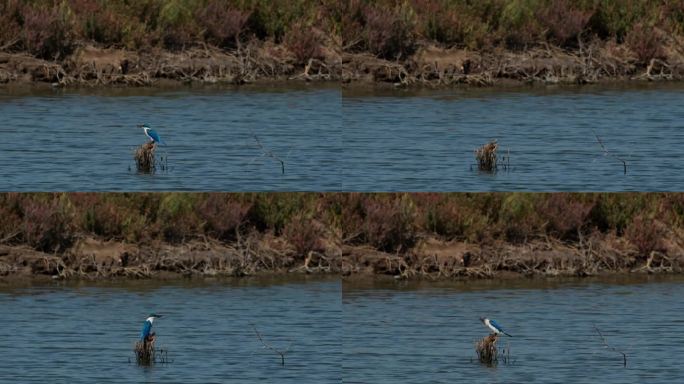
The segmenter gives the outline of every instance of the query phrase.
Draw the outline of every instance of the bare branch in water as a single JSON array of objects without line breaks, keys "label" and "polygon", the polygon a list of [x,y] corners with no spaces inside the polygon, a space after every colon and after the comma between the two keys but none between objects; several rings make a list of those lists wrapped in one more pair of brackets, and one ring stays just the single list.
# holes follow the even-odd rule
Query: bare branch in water
[{"label": "bare branch in water", "polygon": [[270,157],[275,160],[281,163],[281,171],[283,175],[285,172],[285,164],[283,160],[278,156],[270,150],[264,147],[263,145],[256,134],[252,133],[252,135],[254,138],[256,142],[258,147],[262,150],[262,156],[265,156]]},{"label": "bare branch in water", "polygon": [[627,174],[627,166],[626,161],[615,155],[609,152],[609,151],[595,131],[594,130],[594,134],[599,144],[603,150],[605,156],[611,157],[623,163],[624,174]]},{"label": "bare branch in water", "polygon": [[610,346],[605,338],[601,332],[594,324],[594,328],[601,339],[604,346],[609,349],[615,352],[620,353],[623,357],[623,366],[626,367],[627,365],[627,358],[626,353],[623,352],[614,347]]},{"label": "bare branch in water", "polygon": [[250,323],[257,337],[262,344],[264,348],[270,349],[271,350],[280,356],[281,360],[281,365],[283,365],[284,367],[285,361],[285,354],[289,351],[290,347],[290,346],[283,350],[279,350],[268,343],[264,341],[264,340],[254,324]]}]

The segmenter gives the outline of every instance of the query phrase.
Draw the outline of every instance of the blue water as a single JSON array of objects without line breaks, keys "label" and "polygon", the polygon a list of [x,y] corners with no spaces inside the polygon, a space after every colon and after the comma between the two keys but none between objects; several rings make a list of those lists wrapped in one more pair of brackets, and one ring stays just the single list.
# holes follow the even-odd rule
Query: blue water
[{"label": "blue water", "polygon": [[[654,279],[592,280],[545,281],[531,280],[488,282],[396,283],[361,287],[353,283],[343,282],[343,375],[345,383],[536,383],[669,383],[680,382],[684,376],[681,358],[684,348],[679,332],[684,324],[683,314],[684,277]],[[514,337],[501,339],[498,346],[510,349],[511,363],[488,366],[477,362],[474,344],[489,333],[479,320],[480,315],[490,317],[498,321]],[[623,355],[605,347],[594,326],[601,331],[609,345],[627,354],[627,367],[623,367]]]},{"label": "blue water", "polygon": [[[205,87],[48,90],[0,88],[0,190],[83,191],[225,190],[232,191],[625,191],[684,190],[682,151],[684,144],[684,84],[672,83],[621,86],[541,87],[506,89],[458,89],[434,91],[341,89],[335,86],[283,88],[246,87],[240,88]],[[134,172],[133,150],[147,139],[136,125],[145,122],[157,129],[168,145],[159,152],[166,157],[169,170],[152,175]],[[492,174],[475,171],[474,149],[497,138],[501,154],[510,156],[510,169]],[[627,175],[623,171],[623,165],[615,156],[627,162]],[[280,163],[271,154],[285,162],[284,175]],[[595,135],[605,144],[608,157]]]},{"label": "blue water", "polygon": [[[0,190],[25,191],[126,191],[193,190],[247,191],[276,190],[337,190],[340,185],[338,168],[340,140],[340,91],[334,87],[318,87],[290,88],[241,88],[193,87],[149,89],[142,88],[53,90],[23,89],[11,91],[0,87]],[[148,123],[167,144],[158,153],[167,157],[168,170],[151,175],[136,173],[133,158],[134,149],[147,140],[139,124]],[[263,154],[270,152],[285,162],[284,175],[279,161]]]},{"label": "blue water", "polygon": [[[661,85],[622,87],[608,86],[516,88],[512,90],[490,89],[473,89],[441,91],[343,91],[344,161],[342,174],[346,190],[367,191],[655,191],[684,191],[684,84]],[[474,150],[492,139],[497,139],[500,155],[510,156],[510,169],[492,174],[478,172],[475,168]],[[594,134],[599,136],[611,156],[606,156]],[[627,161],[627,175],[624,174],[623,164],[612,155]]]},{"label": "blue water", "polygon": [[[341,286],[339,280],[285,281],[244,280],[203,282],[189,280],[184,282],[164,283],[147,281],[98,284],[43,285],[30,287],[0,286],[0,382],[23,383],[234,383],[257,382],[280,383],[338,383],[341,376]],[[152,326],[157,335],[156,346],[168,350],[169,363],[145,367],[136,365],[133,349],[144,320],[151,311],[163,315]],[[287,350],[283,367],[278,355],[262,346],[252,328],[253,323],[265,341],[277,348]]]}]

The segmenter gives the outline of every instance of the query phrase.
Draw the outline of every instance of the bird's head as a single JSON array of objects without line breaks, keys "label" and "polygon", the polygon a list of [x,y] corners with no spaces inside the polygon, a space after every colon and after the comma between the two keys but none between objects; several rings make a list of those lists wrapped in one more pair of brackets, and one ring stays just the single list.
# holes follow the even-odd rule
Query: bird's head
[{"label": "bird's head", "polygon": [[148,318],[151,318],[156,319],[162,317],[162,315],[158,315],[158,314],[153,313],[149,315]]},{"label": "bird's head", "polygon": [[484,323],[485,323],[486,318],[484,317],[480,317],[480,321]]},{"label": "bird's head", "polygon": [[144,129],[150,129],[149,125],[147,124],[139,124],[138,127]]}]

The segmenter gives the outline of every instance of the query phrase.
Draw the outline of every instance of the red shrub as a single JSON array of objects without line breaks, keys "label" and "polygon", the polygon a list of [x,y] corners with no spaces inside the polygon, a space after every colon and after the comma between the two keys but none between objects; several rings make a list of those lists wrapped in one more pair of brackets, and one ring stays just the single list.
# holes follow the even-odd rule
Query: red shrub
[{"label": "red shrub", "polygon": [[320,223],[310,218],[303,214],[298,214],[291,219],[291,221],[283,228],[283,235],[290,244],[294,246],[296,251],[299,256],[305,256],[311,251],[320,250],[322,247],[321,238],[324,232],[324,231]]},{"label": "red shrub", "polygon": [[364,8],[361,0],[347,0],[339,3],[340,26],[340,31],[343,48],[349,51],[355,51],[363,47],[364,37],[364,19],[363,12]]},{"label": "red shrub", "polygon": [[197,209],[197,213],[200,219],[204,221],[204,230],[207,235],[223,241],[229,241],[236,238],[237,232],[246,221],[247,214],[251,208],[252,204],[247,202],[238,201],[229,195],[224,194],[212,193],[200,203]]},{"label": "red shrub", "polygon": [[22,14],[23,21],[22,36],[22,43],[25,49],[26,49],[36,56],[47,59],[53,59],[57,57],[64,56],[71,52],[73,44],[72,37],[72,31],[73,29],[71,17],[67,6],[64,2],[62,5],[49,7],[28,4],[23,7]]},{"label": "red shrub", "polygon": [[402,15],[401,10],[392,10],[382,7],[367,6],[364,10],[365,26],[364,35],[367,48],[372,52],[382,57],[390,59],[404,58],[412,53],[415,48],[415,37],[412,24]]},{"label": "red shrub", "polygon": [[18,238],[21,233],[21,225],[22,221],[20,213],[20,195],[12,193],[8,193],[0,195],[0,243],[7,241],[8,242]]},{"label": "red shrub", "polygon": [[547,233],[562,239],[575,240],[580,230],[587,224],[590,213],[594,206],[594,202],[583,202],[574,198],[572,194],[560,193],[553,193],[547,198],[541,200],[536,209],[542,221],[546,223],[546,227]]},{"label": "red shrub", "polygon": [[664,59],[666,56],[663,46],[662,36],[652,27],[648,27],[640,23],[639,23],[628,33],[625,39],[626,43],[631,50],[635,53],[640,64],[647,65],[653,59]]},{"label": "red shrub", "polygon": [[251,13],[232,8],[229,1],[212,0],[207,3],[205,7],[199,10],[198,14],[198,18],[204,30],[204,35],[207,42],[222,47],[235,47],[242,33],[243,33]]},{"label": "red shrub", "polygon": [[75,237],[72,211],[63,203],[57,195],[44,200],[29,196],[22,203],[22,236],[24,241],[39,250],[47,252],[62,251],[71,246]]},{"label": "red shrub", "polygon": [[467,8],[454,3],[447,3],[437,0],[412,0],[413,7],[420,15],[419,19],[421,24],[420,28],[425,37],[447,45],[465,46],[471,48],[477,48],[487,44],[489,39],[487,25]]},{"label": "red shrub", "polygon": [[285,34],[284,41],[287,47],[295,56],[299,64],[303,64],[307,63],[309,59],[319,59],[323,58],[323,52],[321,48],[321,40],[318,34],[313,28],[305,26],[301,23],[297,23]]},{"label": "red shrub", "polygon": [[19,21],[21,17],[21,3],[17,0],[0,1],[0,47],[5,46],[8,48],[19,42],[21,27]]},{"label": "red shrub", "polygon": [[664,243],[663,239],[667,231],[663,223],[657,220],[648,218],[641,215],[639,215],[634,218],[632,222],[625,231],[625,236],[632,244],[636,246],[641,256],[645,258],[649,256],[652,251],[664,251]]},{"label": "red shrub", "polygon": [[384,195],[370,196],[362,202],[365,215],[362,225],[363,233],[366,241],[372,244],[379,249],[387,251],[395,251],[401,249],[406,250],[414,245],[417,238],[415,222],[415,210],[411,200],[405,196],[397,196],[391,199],[384,198]]},{"label": "red shrub", "polygon": [[549,40],[561,46],[576,46],[578,36],[582,33],[594,12],[584,11],[573,7],[573,2],[568,0],[554,0],[537,12],[537,16],[540,23],[546,31]]}]

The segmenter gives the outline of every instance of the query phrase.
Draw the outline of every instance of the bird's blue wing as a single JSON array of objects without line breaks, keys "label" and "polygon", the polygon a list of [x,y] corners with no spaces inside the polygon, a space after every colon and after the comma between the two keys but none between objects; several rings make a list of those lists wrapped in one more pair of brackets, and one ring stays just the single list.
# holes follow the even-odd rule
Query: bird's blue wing
[{"label": "bird's blue wing", "polygon": [[149,336],[152,327],[152,323],[148,321],[145,321],[144,325],[141,332],[141,340],[143,340]]},{"label": "bird's blue wing", "polygon": [[502,332],[504,332],[503,328],[494,320],[490,319],[490,324],[497,329]]},{"label": "bird's blue wing", "polygon": [[163,141],[161,139],[158,133],[155,131],[151,129],[148,132],[151,138],[152,137],[154,141],[162,145],[166,145],[167,144]]},{"label": "bird's blue wing", "polygon": [[149,129],[147,133],[154,141],[159,142],[161,141],[159,136],[157,132],[155,130],[151,129]]}]

